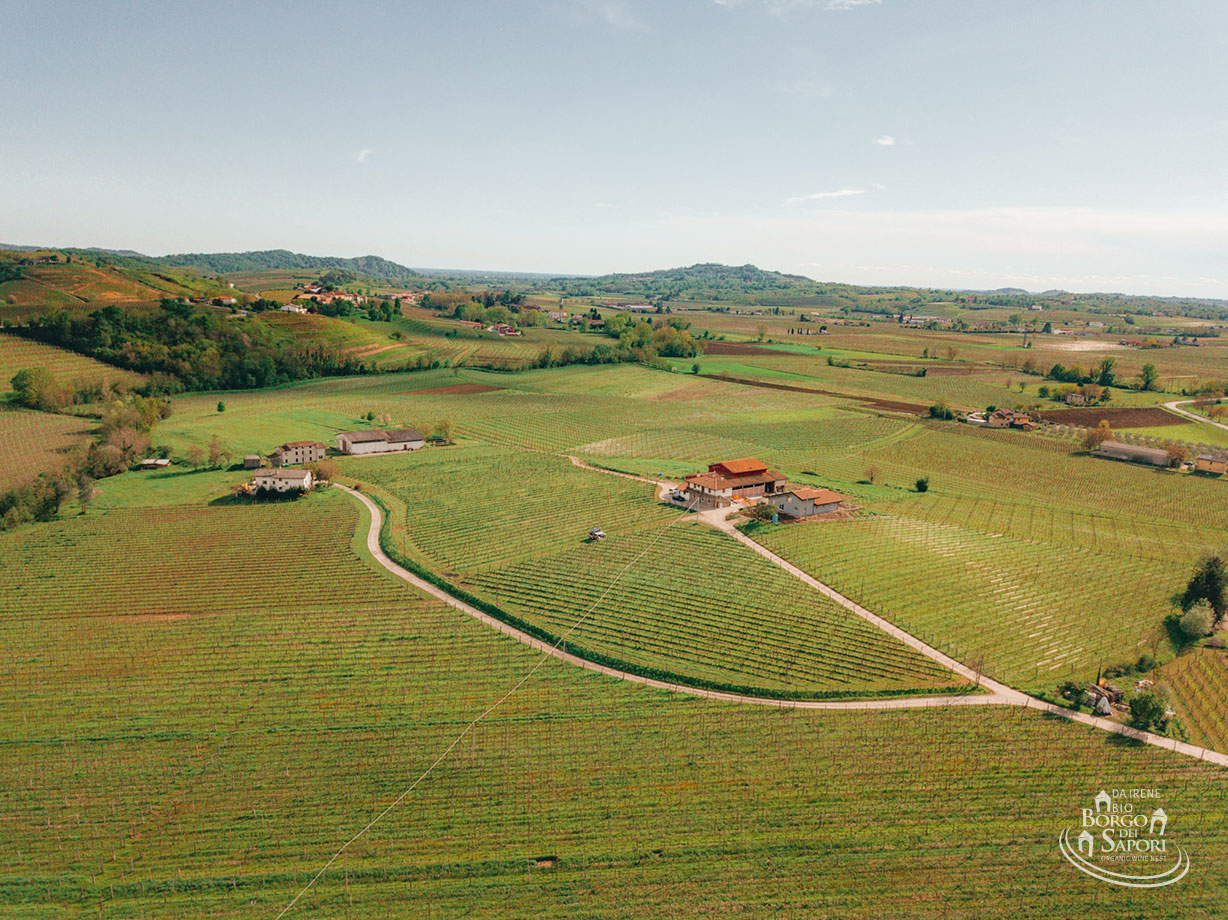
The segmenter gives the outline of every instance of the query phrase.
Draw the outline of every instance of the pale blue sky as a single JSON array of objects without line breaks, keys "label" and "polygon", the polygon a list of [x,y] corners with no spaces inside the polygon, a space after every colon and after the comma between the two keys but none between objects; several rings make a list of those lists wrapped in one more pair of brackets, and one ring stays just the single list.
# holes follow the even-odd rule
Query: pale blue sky
[{"label": "pale blue sky", "polygon": [[596,273],[640,270],[704,261],[749,262],[824,280],[945,286],[1095,289],[1228,297],[1228,2],[1207,0],[455,0],[448,2],[63,2],[0,0],[0,241],[132,248],[151,253],[283,247],[318,254],[378,254],[415,266]]}]

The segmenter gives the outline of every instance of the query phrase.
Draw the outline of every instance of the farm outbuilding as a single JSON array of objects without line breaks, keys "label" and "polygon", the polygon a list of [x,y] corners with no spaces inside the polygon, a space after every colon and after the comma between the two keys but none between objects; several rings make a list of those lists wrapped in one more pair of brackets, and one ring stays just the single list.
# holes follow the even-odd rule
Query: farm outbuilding
[{"label": "farm outbuilding", "polygon": [[849,500],[847,496],[842,495],[826,488],[796,487],[769,497],[768,501],[781,513],[790,517],[798,518],[827,513],[838,509],[841,503]]},{"label": "farm outbuilding", "polygon": [[337,449],[346,454],[355,455],[417,450],[425,446],[425,437],[415,429],[410,429],[354,431],[337,435]]},{"label": "farm outbuilding", "polygon": [[253,484],[257,490],[281,492],[300,491],[309,491],[312,485],[312,475],[309,470],[303,469],[262,468],[256,472],[253,478]]},{"label": "farm outbuilding", "polygon": [[243,461],[245,469],[258,469],[261,465],[261,457],[257,454],[250,454],[245,456]]},{"label": "farm outbuilding", "polygon": [[1166,468],[1170,463],[1170,456],[1166,450],[1158,448],[1151,448],[1127,444],[1110,440],[1103,442],[1097,450],[1093,451],[1094,456],[1122,461],[1142,463]]}]

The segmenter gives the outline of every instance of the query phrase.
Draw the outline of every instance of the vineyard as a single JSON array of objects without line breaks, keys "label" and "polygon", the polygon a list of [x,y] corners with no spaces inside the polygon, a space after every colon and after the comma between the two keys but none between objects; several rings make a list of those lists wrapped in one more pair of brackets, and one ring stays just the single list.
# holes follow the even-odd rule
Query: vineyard
[{"label": "vineyard", "polygon": [[1188,732],[1193,743],[1223,751],[1228,749],[1228,661],[1223,652],[1207,648],[1198,648],[1173,660],[1160,671],[1160,680],[1171,691],[1175,710]]},{"label": "vineyard", "polygon": [[20,370],[39,367],[47,368],[59,381],[68,384],[114,384],[129,387],[140,385],[144,380],[140,375],[104,364],[93,359],[53,346],[24,339],[17,336],[0,333],[0,394],[11,391],[11,378]]},{"label": "vineyard", "polygon": [[405,456],[351,459],[343,463],[346,474],[389,491],[408,507],[406,522],[413,543],[446,572],[472,572],[501,567],[579,545],[597,523],[612,534],[666,521],[677,515],[653,501],[650,486],[623,479],[595,476],[560,457],[481,446],[431,449]]},{"label": "vineyard", "polygon": [[1049,690],[1064,678],[1085,678],[1107,663],[1133,663],[1141,654],[1172,651],[1160,623],[1171,609],[1170,596],[1181,587],[1180,576],[1169,564],[1151,559],[1103,553],[1090,546],[1059,551],[1045,543],[940,524],[884,516],[863,519],[843,525],[778,527],[756,536],[762,543],[881,616],[970,665],[980,663],[987,675],[1024,689]]},{"label": "vineyard", "polygon": [[89,421],[73,417],[0,407],[0,492],[13,487],[43,472],[53,472],[65,464],[70,449],[88,443],[92,427]]},{"label": "vineyard", "polygon": [[[802,692],[851,691],[869,694],[918,688],[950,688],[960,681],[940,666],[910,650],[714,530],[688,520],[658,534],[611,535],[599,543],[464,578],[466,584],[491,597],[522,618],[557,635],[594,608],[581,627],[571,634],[569,643],[644,667],[733,686]],[[612,592],[598,602],[615,574],[627,567],[650,538],[659,540],[649,554],[628,569]]]},{"label": "vineyard", "polygon": [[[1021,902],[1036,916],[1099,916],[1110,897],[1113,914],[1177,919],[1221,914],[1227,897],[1213,864],[1228,843],[1225,771],[1021,709],[978,707],[871,713],[782,711],[714,703],[633,687],[549,660],[517,694],[472,732],[408,798],[343,855],[288,916],[627,918],[697,915],[880,918],[1014,918]],[[441,605],[415,597],[350,551],[358,507],[341,494],[286,505],[169,507],[109,512],[0,535],[0,553],[17,563],[0,571],[0,635],[7,651],[0,688],[0,812],[5,818],[0,917],[100,915],[115,918],[274,917],[345,840],[396,797],[475,717],[522,677],[535,659],[527,649]],[[1054,840],[1099,789],[1116,785],[1158,788],[1171,817],[1168,832],[1190,851],[1195,871],[1164,895],[1099,888],[1061,862]]]}]

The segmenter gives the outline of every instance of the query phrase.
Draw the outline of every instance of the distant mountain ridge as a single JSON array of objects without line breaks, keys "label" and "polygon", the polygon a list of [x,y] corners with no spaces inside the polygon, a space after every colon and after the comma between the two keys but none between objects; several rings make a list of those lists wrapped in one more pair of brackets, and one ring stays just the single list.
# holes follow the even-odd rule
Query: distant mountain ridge
[{"label": "distant mountain ridge", "polygon": [[188,253],[154,257],[142,257],[164,267],[194,269],[217,274],[277,270],[323,271],[336,268],[346,269],[376,281],[402,283],[421,278],[421,274],[407,267],[375,255],[352,257],[315,256],[292,252],[284,249],[258,251],[211,253]]},{"label": "distant mountain ridge", "polygon": [[590,279],[596,283],[616,283],[629,281],[647,283],[677,284],[699,286],[722,286],[726,285],[772,287],[791,287],[799,285],[812,285],[816,283],[812,278],[762,269],[752,264],[734,266],[717,263],[697,263],[691,266],[632,273],[611,273]]}]

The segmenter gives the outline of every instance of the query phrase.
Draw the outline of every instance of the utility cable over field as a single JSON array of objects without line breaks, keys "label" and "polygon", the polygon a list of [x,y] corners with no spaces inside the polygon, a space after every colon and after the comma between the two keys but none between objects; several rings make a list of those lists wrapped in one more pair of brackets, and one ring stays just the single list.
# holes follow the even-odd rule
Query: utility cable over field
[{"label": "utility cable over field", "polygon": [[[529,670],[496,701],[470,722],[464,728],[427,768],[388,805],[340,847],[289,903],[276,916],[282,918],[314,885],[343,853],[402,802],[438,767],[471,731],[517,692],[589,617],[620,581],[625,573],[657,544],[666,531],[675,523],[686,518],[694,507],[694,502],[659,530],[657,534],[619,570],[603,592],[565,632],[551,646],[541,642],[543,653]],[[378,507],[367,497],[356,491],[340,486],[344,490],[358,497],[366,505],[372,516],[372,523],[368,538],[368,546],[385,567],[404,577],[410,575],[398,566],[399,571],[392,569],[386,556],[379,550],[378,539],[380,516]]]}]

